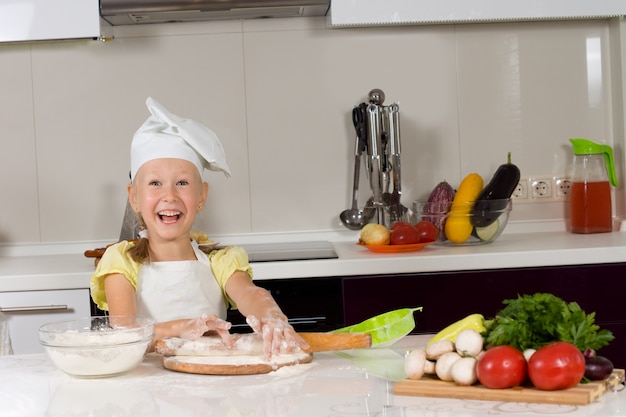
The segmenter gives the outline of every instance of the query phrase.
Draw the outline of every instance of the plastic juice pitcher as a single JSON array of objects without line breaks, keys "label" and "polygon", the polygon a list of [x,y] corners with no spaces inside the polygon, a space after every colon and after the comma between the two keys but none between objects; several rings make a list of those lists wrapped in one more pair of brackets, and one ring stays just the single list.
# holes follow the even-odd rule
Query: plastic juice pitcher
[{"label": "plastic juice pitcher", "polygon": [[607,145],[599,144],[586,139],[569,139],[573,146],[574,158],[573,162],[572,183],[569,201],[570,207],[570,232],[575,233],[600,233],[612,231],[612,210],[610,185],[617,186],[618,184],[615,172],[612,148]]}]

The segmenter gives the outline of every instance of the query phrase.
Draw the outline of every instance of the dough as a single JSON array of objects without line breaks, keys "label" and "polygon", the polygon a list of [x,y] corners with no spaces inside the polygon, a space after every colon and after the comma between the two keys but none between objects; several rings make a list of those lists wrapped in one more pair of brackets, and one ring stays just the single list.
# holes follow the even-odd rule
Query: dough
[{"label": "dough", "polygon": [[[235,346],[230,349],[224,345],[219,336],[206,336],[194,341],[177,338],[169,338],[156,341],[155,352],[163,354],[163,366],[167,369],[181,372],[201,374],[224,375],[243,375],[269,373],[281,367],[310,362],[313,354],[304,352],[298,348],[286,353],[277,354],[268,359],[264,357],[262,336],[252,333],[250,334],[234,334]],[[287,352],[286,345],[284,351]]]}]

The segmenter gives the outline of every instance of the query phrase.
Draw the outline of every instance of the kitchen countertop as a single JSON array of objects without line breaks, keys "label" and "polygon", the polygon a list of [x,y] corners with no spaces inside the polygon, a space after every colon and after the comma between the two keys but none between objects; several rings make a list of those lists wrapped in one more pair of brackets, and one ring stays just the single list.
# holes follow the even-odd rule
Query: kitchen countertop
[{"label": "kitchen countertop", "polygon": [[[504,233],[497,241],[485,245],[456,247],[431,245],[418,252],[394,254],[377,254],[357,245],[358,233],[344,234],[302,234],[288,237],[293,241],[330,240],[339,258],[335,259],[252,263],[255,280],[315,277],[410,273],[566,265],[593,264],[626,262],[626,232],[579,235],[561,231],[535,233]],[[96,248],[96,244],[85,243],[73,252],[58,254],[34,254],[0,257],[0,292],[61,289],[88,288],[90,277],[94,269],[93,259],[83,257],[84,250]],[[227,240],[219,243],[233,244]]]},{"label": "kitchen countertop", "polygon": [[315,417],[362,416],[407,417],[484,417],[496,415],[518,417],[550,415],[576,417],[622,416],[626,408],[626,392],[610,392],[587,406],[575,406],[432,398],[411,396],[397,396],[393,394],[393,381],[403,378],[404,354],[410,349],[423,346],[428,336],[408,336],[389,349],[371,349],[345,352],[349,356],[332,353],[316,353],[312,363],[283,368],[266,375],[236,376],[214,376],[177,373],[162,368],[159,355],[151,354],[135,369],[124,375],[102,379],[76,379],[57,370],[45,354],[17,355],[0,356],[0,409],[6,417],[103,416],[215,416]]}]

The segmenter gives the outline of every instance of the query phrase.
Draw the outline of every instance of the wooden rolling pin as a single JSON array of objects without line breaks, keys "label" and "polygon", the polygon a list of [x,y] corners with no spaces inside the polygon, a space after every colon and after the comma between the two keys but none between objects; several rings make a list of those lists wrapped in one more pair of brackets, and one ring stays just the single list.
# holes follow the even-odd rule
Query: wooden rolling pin
[{"label": "wooden rolling pin", "polygon": [[[204,336],[197,340],[191,341],[179,338],[170,338],[158,340],[155,345],[156,352],[167,356],[226,356],[263,355],[263,344],[262,337],[257,334],[249,333],[247,334],[232,334],[236,346],[229,349],[224,345],[219,336]],[[306,332],[298,334],[311,346],[306,352],[310,353],[337,350],[346,350],[371,347],[371,335],[367,333],[343,333],[339,334]]]},{"label": "wooden rolling pin", "polygon": [[336,333],[338,334],[328,333],[304,332],[302,333],[298,333],[310,346],[309,352],[317,352],[339,350],[345,350],[371,347],[372,341],[371,333]]}]

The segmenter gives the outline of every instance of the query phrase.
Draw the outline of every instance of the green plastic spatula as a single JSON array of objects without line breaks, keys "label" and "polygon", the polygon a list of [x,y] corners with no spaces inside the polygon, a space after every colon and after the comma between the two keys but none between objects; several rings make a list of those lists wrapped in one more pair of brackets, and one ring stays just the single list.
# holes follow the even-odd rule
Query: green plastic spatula
[{"label": "green plastic spatula", "polygon": [[415,323],[413,313],[416,311],[421,311],[423,307],[406,308],[395,310],[375,316],[360,323],[332,331],[331,333],[370,333],[372,336],[372,347],[385,347],[390,346],[410,333],[415,328]]}]

